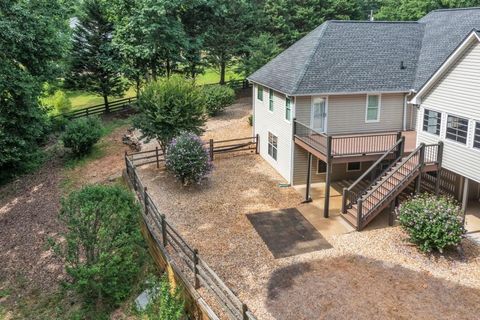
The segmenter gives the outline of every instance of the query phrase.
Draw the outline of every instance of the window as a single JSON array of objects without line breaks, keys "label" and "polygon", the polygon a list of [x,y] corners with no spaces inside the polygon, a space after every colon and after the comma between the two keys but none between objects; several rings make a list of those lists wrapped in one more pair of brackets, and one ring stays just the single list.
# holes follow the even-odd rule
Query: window
[{"label": "window", "polygon": [[366,122],[378,122],[380,118],[380,95],[367,95],[367,99],[366,118]]},{"label": "window", "polygon": [[288,121],[292,120],[291,119],[291,98],[287,97],[286,98],[286,106],[285,119]]},{"label": "window", "polygon": [[468,132],[468,119],[461,118],[450,115],[448,115],[447,120],[446,138],[463,144],[466,144]]},{"label": "window", "polygon": [[269,132],[268,135],[268,153],[273,159],[277,160],[277,136],[276,136]]},{"label": "window", "polygon": [[263,88],[262,86],[258,86],[257,93],[257,99],[261,101],[263,101]]},{"label": "window", "polygon": [[425,109],[424,113],[423,126],[423,131],[431,133],[436,135],[440,135],[441,121],[441,113],[426,109]]},{"label": "window", "polygon": [[476,122],[474,134],[474,138],[473,147],[476,148],[480,149],[480,122]]},{"label": "window", "polygon": [[270,89],[269,92],[269,111],[272,111],[273,113],[274,107],[273,101],[274,94],[272,89]]},{"label": "window", "polygon": [[323,160],[318,159],[317,166],[317,174],[325,174],[327,170],[327,166],[326,162],[322,161]]},{"label": "window", "polygon": [[353,171],[360,171],[361,169],[361,163],[359,162],[350,162],[348,163],[347,164],[347,170],[348,172]]}]

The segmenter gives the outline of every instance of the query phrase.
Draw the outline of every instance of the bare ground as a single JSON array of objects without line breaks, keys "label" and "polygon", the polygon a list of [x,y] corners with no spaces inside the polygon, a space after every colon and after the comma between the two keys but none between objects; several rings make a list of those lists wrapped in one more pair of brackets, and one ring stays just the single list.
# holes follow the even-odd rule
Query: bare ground
[{"label": "bare ground", "polygon": [[58,217],[61,197],[64,193],[88,183],[108,182],[121,175],[123,167],[123,154],[127,147],[120,142],[127,126],[124,125],[116,129],[109,135],[101,139],[98,146],[101,151],[96,155],[96,159],[90,159],[72,169],[65,169],[65,157],[60,150],[39,170],[32,174],[24,176],[0,188],[0,318],[10,319],[15,318],[46,319],[52,318],[56,308],[62,307],[69,309],[79,300],[74,297],[67,302],[73,305],[61,306],[57,304],[64,298],[58,298],[59,285],[66,277],[62,260],[55,256],[48,243],[48,238],[57,239],[65,229]]},{"label": "bare ground", "polygon": [[[243,155],[216,159],[214,172],[204,185],[184,188],[167,173],[151,166],[142,168],[140,174],[159,208],[178,229],[188,242],[198,249],[202,257],[228,284],[260,319],[438,319],[475,319],[478,315],[478,302],[480,298],[480,249],[468,240],[464,240],[465,260],[453,251],[445,256],[421,254],[406,241],[406,236],[400,228],[386,228],[326,237],[334,248],[281,259],[275,259],[247,219],[245,214],[301,206],[302,197],[292,188],[280,188],[277,184],[285,182],[266,162],[256,155]],[[209,122],[206,138],[232,138],[252,134],[247,122],[250,106],[248,99],[241,101],[230,109],[230,113]]]}]

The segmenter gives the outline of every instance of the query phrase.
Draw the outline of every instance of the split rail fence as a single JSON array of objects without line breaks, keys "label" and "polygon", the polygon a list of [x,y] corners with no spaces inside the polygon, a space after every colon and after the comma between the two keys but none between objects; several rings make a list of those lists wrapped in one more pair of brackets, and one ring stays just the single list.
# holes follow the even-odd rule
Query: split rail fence
[{"label": "split rail fence", "polygon": [[[235,320],[257,320],[248,308],[208,265],[200,256],[198,250],[187,243],[156,206],[138,174],[137,167],[148,164],[156,163],[158,168],[164,160],[164,154],[157,148],[153,150],[129,154],[125,154],[126,175],[137,194],[142,204],[142,215],[144,222],[155,241],[155,245],[164,251],[172,250],[184,268],[180,276],[188,282],[195,289],[202,287],[207,289],[218,304],[229,318]],[[259,151],[259,136],[219,141],[210,140],[206,142],[210,147],[210,156],[212,160],[216,153],[223,153],[243,151]]]},{"label": "split rail fence", "polygon": [[[137,101],[137,96],[125,98],[109,102],[108,107],[103,103],[96,105],[83,108],[69,112],[57,115],[54,117],[59,117],[61,116],[67,119],[73,119],[95,115],[101,115],[110,113],[114,113],[124,111],[128,111],[132,110],[134,105]],[[225,85],[230,87],[236,90],[249,88],[252,85],[245,79],[240,79],[238,80],[232,80],[225,82]],[[207,84],[205,86],[215,85],[213,84]]]}]

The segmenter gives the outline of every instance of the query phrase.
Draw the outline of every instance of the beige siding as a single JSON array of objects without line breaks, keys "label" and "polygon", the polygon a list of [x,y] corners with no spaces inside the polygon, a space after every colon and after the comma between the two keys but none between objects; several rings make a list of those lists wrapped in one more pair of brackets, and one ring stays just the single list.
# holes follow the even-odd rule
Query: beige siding
[{"label": "beige siding", "polygon": [[311,124],[311,98],[312,97],[308,96],[306,97],[298,97],[297,96],[295,106],[296,104],[296,112],[295,116],[298,121],[306,125],[310,126]]},{"label": "beige siding", "polygon": [[[264,87],[263,101],[257,100],[257,94],[258,86],[254,84],[253,89],[254,115],[255,113],[254,122],[255,134],[259,134],[260,138],[260,155],[270,164],[290,183],[291,178],[292,146],[293,142],[292,137],[293,129],[292,121],[285,121],[285,95],[278,92],[274,92],[274,108],[273,112],[269,111],[269,89]],[[270,132],[278,137],[278,145],[277,160],[274,160],[268,153],[268,132]],[[292,100],[292,119],[294,106]]]},{"label": "beige siding", "polygon": [[417,107],[411,104],[407,105],[407,111],[406,124],[407,122],[406,129],[409,130],[415,130],[416,126],[417,112]]},{"label": "beige siding", "polygon": [[[303,149],[295,145],[294,150],[295,154],[294,159],[293,177],[292,184],[295,185],[301,185],[306,183],[308,164],[308,153]],[[345,163],[334,164],[332,167],[332,182],[343,180],[353,180],[357,178],[371,166],[374,162],[363,162],[361,165],[361,170],[359,171],[347,172],[347,164]],[[312,183],[325,181],[325,174],[317,174],[317,170],[318,160],[316,157],[312,157],[312,170],[311,181]]]},{"label": "beige siding", "polygon": [[363,94],[361,95],[348,95],[328,96],[327,126],[327,132],[330,134],[353,133],[383,131],[387,131],[402,130],[403,122],[403,114],[404,94],[382,94],[381,98],[380,117],[380,122],[365,122],[366,108],[366,102],[367,96]]},{"label": "beige siding", "polygon": [[[422,99],[422,103],[417,122],[417,143],[436,143],[440,140],[444,142],[443,167],[449,170],[466,177],[475,181],[480,182],[480,149],[473,149],[473,141],[475,122],[480,120],[480,45],[476,43],[468,48],[465,52],[437,82]],[[449,140],[445,138],[447,117],[450,114],[469,119],[469,133],[466,145]],[[442,124],[440,136],[427,133],[422,130],[423,117],[425,108],[434,110],[442,113]]]}]

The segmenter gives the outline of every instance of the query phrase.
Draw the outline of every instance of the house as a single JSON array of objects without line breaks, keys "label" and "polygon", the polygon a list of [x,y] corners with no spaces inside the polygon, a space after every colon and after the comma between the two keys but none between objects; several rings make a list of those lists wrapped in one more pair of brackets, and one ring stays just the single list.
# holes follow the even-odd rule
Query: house
[{"label": "house", "polygon": [[[254,133],[260,136],[260,154],[292,185],[306,184],[305,200],[310,201],[310,183],[325,182],[324,216],[328,218],[330,186],[333,181],[354,181],[343,190],[343,217],[357,229],[361,229],[386,207],[395,205],[403,191],[414,184],[416,190],[428,182],[435,192],[445,191],[460,192],[467,189],[457,185],[465,181],[480,181],[472,173],[466,174],[473,166],[464,166],[464,170],[457,170],[448,152],[456,152],[446,137],[445,126],[455,120],[448,120],[448,112],[460,116],[451,104],[442,108],[438,102],[447,90],[462,90],[453,84],[438,85],[439,73],[467,40],[471,42],[476,33],[467,37],[476,28],[480,28],[480,8],[436,10],[415,22],[328,21],[318,27],[247,78],[253,83],[253,101]],[[440,134],[432,137],[430,132],[423,132],[425,109],[431,118],[430,122],[440,121]],[[463,115],[469,122],[468,148],[472,143],[474,114]],[[445,112],[439,121],[430,112]]]}]

